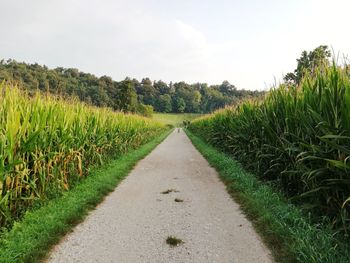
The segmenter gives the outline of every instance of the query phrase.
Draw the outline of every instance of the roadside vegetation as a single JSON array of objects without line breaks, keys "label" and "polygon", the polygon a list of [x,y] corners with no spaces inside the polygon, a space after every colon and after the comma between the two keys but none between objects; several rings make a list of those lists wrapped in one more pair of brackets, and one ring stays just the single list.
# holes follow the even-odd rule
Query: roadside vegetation
[{"label": "roadside vegetation", "polygon": [[[232,156],[221,151],[208,144],[202,139],[187,130],[187,132],[192,142],[199,151],[218,172],[222,180],[226,185],[228,191],[235,200],[239,203],[241,208],[253,224],[256,229],[270,249],[276,261],[286,263],[290,262],[311,263],[345,263],[349,262],[350,254],[349,244],[340,242],[334,235],[334,233],[329,226],[320,224],[314,224],[310,218],[301,211],[301,209],[291,203],[281,192],[277,191],[274,187],[260,181],[258,177],[246,171]],[[255,161],[251,159],[251,164]]]},{"label": "roadside vegetation", "polygon": [[167,137],[170,131],[169,130],[164,132],[159,136],[137,149],[124,154],[116,159],[110,161],[101,167],[95,167],[91,169],[88,177],[74,186],[71,190],[67,191],[39,207],[30,209],[26,213],[21,221],[15,223],[14,227],[10,230],[5,232],[0,240],[0,263],[21,263],[40,262],[49,252],[51,247],[58,242],[61,237],[72,229],[77,224],[83,220],[90,210],[103,200],[104,196],[115,189],[117,185],[131,170],[137,162],[151,152],[161,141]]},{"label": "roadside vegetation", "polygon": [[350,230],[350,183],[348,176],[350,165],[350,76],[347,70],[334,66],[327,68],[319,69],[314,76],[309,75],[305,77],[300,86],[289,86],[283,85],[276,89],[272,90],[263,102],[247,102],[236,107],[220,111],[210,116],[192,122],[190,129],[213,145],[235,157],[249,170],[254,172],[262,179],[270,182],[283,190],[285,194],[321,221],[327,218],[336,230],[346,236]]},{"label": "roadside vegetation", "polygon": [[90,167],[103,164],[106,160],[119,157],[130,150],[135,149],[154,138],[167,129],[164,124],[145,118],[129,114],[117,113],[105,108],[94,108],[72,100],[67,101],[56,97],[42,95],[38,93],[31,97],[14,86],[3,84],[0,89],[0,227],[11,227],[14,221],[21,217],[28,208],[38,202],[42,202],[70,189],[74,185],[80,183],[82,179],[89,176]]},{"label": "roadside vegetation", "polygon": [[[189,127],[190,131],[204,139],[208,143],[239,161],[246,169],[271,186],[295,204],[309,217],[312,222],[332,229],[332,233],[340,243],[349,243],[350,219],[350,181],[348,177],[350,166],[350,73],[348,66],[338,67],[335,62],[331,63],[326,59],[329,55],[323,45],[313,52],[303,53],[298,62],[298,68],[294,73],[290,73],[285,83],[271,90],[264,100],[251,100],[243,102],[237,106],[220,110],[212,114],[193,121]],[[308,66],[302,67],[303,63]]]}]

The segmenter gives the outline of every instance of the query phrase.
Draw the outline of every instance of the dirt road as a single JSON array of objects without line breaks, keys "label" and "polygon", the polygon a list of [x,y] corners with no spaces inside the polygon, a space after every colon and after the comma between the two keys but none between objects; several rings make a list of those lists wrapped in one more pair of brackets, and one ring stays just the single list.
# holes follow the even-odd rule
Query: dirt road
[{"label": "dirt road", "polygon": [[[269,250],[262,243],[249,222],[240,211],[239,207],[228,195],[223,184],[216,173],[194,147],[184,132],[175,131],[150,154],[138,164],[127,178],[94,211],[53,249],[47,262],[104,262],[122,263],[145,262],[155,263],[186,262],[206,262],[235,263],[272,262]],[[172,247],[165,242],[169,235],[183,240],[182,244]],[[167,190],[175,190],[168,193],[161,193]]]}]

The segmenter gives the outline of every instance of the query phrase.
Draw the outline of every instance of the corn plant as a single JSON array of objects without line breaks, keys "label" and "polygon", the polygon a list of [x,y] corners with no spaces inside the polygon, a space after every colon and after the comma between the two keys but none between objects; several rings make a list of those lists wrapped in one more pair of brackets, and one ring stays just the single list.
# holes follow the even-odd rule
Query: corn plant
[{"label": "corn plant", "polygon": [[272,181],[282,189],[286,195],[317,218],[324,220],[326,218],[339,231],[345,233],[350,230],[350,107],[350,75],[346,68],[337,67],[333,62],[333,66],[320,68],[314,73],[306,75],[299,86],[282,84],[277,89],[272,89],[263,101],[253,101],[245,102],[233,108],[229,108],[192,122],[189,129],[204,138],[209,142],[238,159],[245,167],[254,172],[263,180]]},{"label": "corn plant", "polygon": [[30,96],[12,85],[3,83],[0,87],[0,226],[10,223],[37,200],[45,199],[50,191],[64,191],[69,189],[71,185],[87,175],[91,166],[101,164],[108,158],[120,156],[129,150],[136,148],[153,138],[166,128],[162,125],[149,119],[137,116],[114,112],[106,108],[93,108],[73,100],[64,100],[60,98],[51,96],[44,96],[38,93],[34,96]]}]

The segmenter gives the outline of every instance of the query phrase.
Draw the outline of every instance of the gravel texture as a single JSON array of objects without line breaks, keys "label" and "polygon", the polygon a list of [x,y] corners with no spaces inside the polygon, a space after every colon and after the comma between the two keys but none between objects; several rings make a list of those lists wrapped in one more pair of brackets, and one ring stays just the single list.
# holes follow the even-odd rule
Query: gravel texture
[{"label": "gravel texture", "polygon": [[[207,162],[194,147],[184,132],[175,130],[169,137],[144,159],[140,161],[130,174],[88,217],[69,234],[53,249],[47,262],[104,262],[148,262],[152,263],[189,262],[232,263],[245,262],[250,263],[257,262],[261,263],[273,261],[269,251],[263,244],[250,223],[241,212],[237,203],[233,201],[227,193],[224,184],[220,181],[216,172]],[[166,239],[170,236],[181,239],[183,243],[174,247],[167,244]],[[165,194],[160,193],[170,189],[175,190]],[[175,202],[175,198],[183,199],[183,202]]]}]

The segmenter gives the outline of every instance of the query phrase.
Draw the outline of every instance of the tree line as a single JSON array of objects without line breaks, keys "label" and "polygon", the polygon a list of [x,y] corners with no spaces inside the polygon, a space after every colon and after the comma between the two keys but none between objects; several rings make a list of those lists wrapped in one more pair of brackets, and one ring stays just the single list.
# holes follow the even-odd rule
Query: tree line
[{"label": "tree line", "polygon": [[74,96],[87,103],[101,107],[109,107],[113,109],[128,112],[140,112],[146,115],[154,110],[158,112],[171,113],[207,113],[226,106],[234,104],[243,99],[262,96],[264,92],[244,90],[237,89],[235,86],[226,81],[219,85],[209,85],[205,83],[201,83],[189,84],[185,82],[167,83],[161,80],[155,81],[145,78],[140,81],[128,77],[121,81],[115,81],[111,77],[107,76],[98,77],[92,74],[83,72],[73,68],[68,68],[58,67],[50,70],[47,66],[43,66],[36,63],[30,64],[9,59],[0,61],[0,82],[4,80],[16,81],[20,87],[32,92],[38,90],[64,96]]}]

